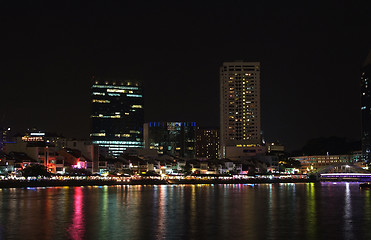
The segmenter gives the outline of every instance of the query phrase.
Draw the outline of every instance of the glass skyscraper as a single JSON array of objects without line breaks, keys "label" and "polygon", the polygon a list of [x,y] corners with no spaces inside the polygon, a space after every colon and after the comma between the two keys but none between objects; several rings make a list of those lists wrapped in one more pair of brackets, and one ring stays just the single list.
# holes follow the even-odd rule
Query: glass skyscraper
[{"label": "glass skyscraper", "polygon": [[150,122],[144,124],[144,131],[145,147],[148,149],[153,149],[157,150],[158,154],[163,155],[168,155],[185,158],[195,158],[195,134],[197,127],[195,122]]},{"label": "glass skyscraper", "polygon": [[139,148],[143,148],[143,125],[144,121],[143,102],[143,92],[142,83],[135,81],[106,81],[94,80],[91,90],[91,103],[92,107],[91,118],[91,138],[94,143],[99,145],[101,149],[109,155],[118,156],[125,150],[132,147]]},{"label": "glass skyscraper", "polygon": [[371,50],[366,60],[364,65],[361,70],[361,106],[362,128],[362,153],[364,161],[370,162],[371,158]]}]

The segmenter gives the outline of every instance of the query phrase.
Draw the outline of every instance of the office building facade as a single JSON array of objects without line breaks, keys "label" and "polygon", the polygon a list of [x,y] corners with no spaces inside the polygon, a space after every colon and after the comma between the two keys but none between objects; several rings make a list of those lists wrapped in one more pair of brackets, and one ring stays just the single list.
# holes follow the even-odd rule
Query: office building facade
[{"label": "office building facade", "polygon": [[196,143],[195,135],[197,127],[195,122],[150,122],[144,124],[144,140],[146,149],[153,149],[157,150],[158,154],[163,155],[168,155],[177,157],[186,158],[190,159],[195,157],[195,141]]},{"label": "office building facade", "polygon": [[90,135],[93,143],[98,145],[107,155],[118,156],[128,148],[143,148],[143,125],[144,121],[143,100],[143,90],[141,82],[129,81],[102,81],[94,80],[91,90],[91,133]]},{"label": "office building facade", "polygon": [[11,138],[10,133],[11,129],[8,127],[4,128],[0,127],[0,150],[1,152],[4,148],[4,145],[7,143],[9,143]]},{"label": "office building facade", "polygon": [[220,134],[219,129],[216,129],[209,128],[205,129],[197,129],[196,132],[196,157],[200,159],[219,159],[220,157]]},{"label": "office building facade", "polygon": [[234,152],[233,148],[247,148],[260,147],[261,143],[260,106],[260,62],[251,62],[237,61],[235,62],[224,62],[220,69],[220,134],[221,156],[223,158],[228,157],[228,149]]}]

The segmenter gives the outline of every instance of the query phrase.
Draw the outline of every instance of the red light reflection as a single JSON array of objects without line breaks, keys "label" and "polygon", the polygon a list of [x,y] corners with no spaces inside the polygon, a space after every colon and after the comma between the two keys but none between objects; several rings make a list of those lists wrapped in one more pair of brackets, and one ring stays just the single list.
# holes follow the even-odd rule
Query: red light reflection
[{"label": "red light reflection", "polygon": [[83,195],[82,188],[80,187],[75,187],[74,190],[74,211],[73,216],[72,223],[67,230],[71,238],[75,240],[79,239],[83,239],[83,238],[85,231],[85,226],[83,210]]}]

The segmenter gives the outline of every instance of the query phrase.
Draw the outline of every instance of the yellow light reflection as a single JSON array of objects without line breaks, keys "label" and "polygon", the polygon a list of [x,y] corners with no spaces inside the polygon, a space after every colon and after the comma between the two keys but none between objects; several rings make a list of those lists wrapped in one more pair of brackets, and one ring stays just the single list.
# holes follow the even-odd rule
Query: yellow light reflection
[{"label": "yellow light reflection", "polygon": [[317,216],[316,209],[315,188],[315,184],[313,183],[309,183],[308,182],[306,191],[307,195],[307,225],[307,233],[308,239],[316,239],[317,230],[316,227],[316,220]]}]

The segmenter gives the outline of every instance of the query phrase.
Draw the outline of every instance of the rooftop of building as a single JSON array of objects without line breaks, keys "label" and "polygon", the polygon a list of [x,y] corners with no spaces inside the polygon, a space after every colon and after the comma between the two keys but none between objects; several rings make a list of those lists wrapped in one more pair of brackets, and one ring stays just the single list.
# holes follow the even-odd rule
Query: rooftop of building
[{"label": "rooftop of building", "polygon": [[37,141],[35,142],[27,142],[27,147],[42,147],[40,148],[47,147],[55,147],[55,145],[50,143],[47,143],[42,141],[38,142]]},{"label": "rooftop of building", "polygon": [[197,125],[196,122],[192,122],[174,121],[169,122],[167,121],[158,121],[154,122],[150,122],[144,123],[149,125],[149,127],[157,127],[174,126],[195,126]]},{"label": "rooftop of building", "polygon": [[60,134],[56,133],[49,132],[33,131],[27,131],[24,133],[19,133],[14,134],[14,137],[22,137],[26,136],[37,137],[37,136],[51,138],[64,138],[64,136]]},{"label": "rooftop of building", "polygon": [[255,65],[260,65],[260,62],[256,61],[249,61],[237,60],[235,61],[223,62],[223,66],[229,66],[248,65],[252,65],[257,66]]},{"label": "rooftop of building", "polygon": [[143,82],[139,80],[125,80],[114,78],[106,78],[94,77],[93,75],[92,80],[93,85],[108,85],[127,86],[142,86],[143,84]]},{"label": "rooftop of building", "polygon": [[80,158],[82,155],[81,151],[80,151],[76,149],[66,148],[62,149],[67,152],[69,154],[76,158]]},{"label": "rooftop of building", "polygon": [[208,126],[204,127],[206,126],[202,127],[198,127],[200,128],[197,130],[204,131],[208,131],[206,130],[213,131],[218,131],[221,129],[218,127]]}]

